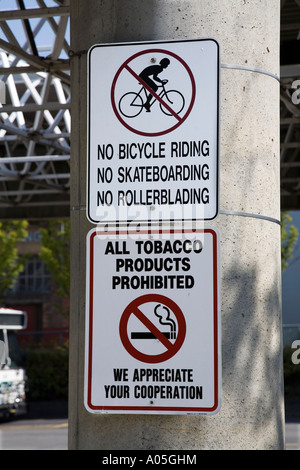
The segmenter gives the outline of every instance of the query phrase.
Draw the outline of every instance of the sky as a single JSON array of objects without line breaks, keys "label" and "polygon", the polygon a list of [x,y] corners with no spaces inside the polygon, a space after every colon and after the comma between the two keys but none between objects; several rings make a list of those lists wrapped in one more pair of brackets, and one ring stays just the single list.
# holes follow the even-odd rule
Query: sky
[{"label": "sky", "polygon": [[[47,20],[44,25],[36,36],[37,47],[42,46],[49,46],[38,50],[40,56],[45,56],[49,55],[49,50],[53,44],[54,38],[54,34]],[[21,20],[10,20],[8,23],[10,27],[17,39],[21,45],[25,43],[26,39],[23,26]],[[0,0],[0,11],[9,10],[19,9],[18,4],[16,0]],[[36,0],[23,0],[24,4],[26,8],[40,8]],[[29,20],[32,30],[34,29],[40,20],[39,18],[33,18]],[[45,5],[48,7],[57,7],[58,4],[52,0],[44,0]],[[0,38],[6,40],[7,39],[0,29]],[[66,35],[69,36],[69,23],[68,26]],[[58,21],[60,17],[56,17],[55,20]],[[61,58],[66,58],[66,56],[62,55]]]}]

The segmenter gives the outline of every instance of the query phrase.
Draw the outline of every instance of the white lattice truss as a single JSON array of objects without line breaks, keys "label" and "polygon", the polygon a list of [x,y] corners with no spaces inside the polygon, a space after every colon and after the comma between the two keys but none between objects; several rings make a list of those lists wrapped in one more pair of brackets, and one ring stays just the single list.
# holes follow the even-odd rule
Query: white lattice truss
[{"label": "white lattice truss", "polygon": [[[5,82],[6,104],[0,105],[0,219],[9,218],[37,218],[63,216],[69,216],[70,158],[70,75],[68,55],[69,45],[66,39],[66,30],[69,17],[69,0],[51,0],[51,8],[48,0],[36,0],[37,8],[26,9],[25,0],[11,0],[12,7],[11,11],[0,11],[0,27],[5,38],[0,40],[0,102],[2,93],[1,82]],[[281,192],[283,208],[300,210],[300,60],[295,64],[281,68],[281,92],[280,96],[281,116]],[[281,0],[281,41],[300,40],[300,0]],[[37,39],[39,33],[45,24],[49,24],[54,34],[52,46],[47,57],[41,57]],[[15,35],[13,26],[18,22],[23,26],[27,39],[24,44],[20,44]],[[37,19],[33,29],[29,20],[33,18]]]},{"label": "white lattice truss", "polygon": [[[69,210],[70,162],[70,133],[71,129],[70,110],[70,84],[69,59],[61,59],[62,51],[68,57],[69,45],[66,39],[66,30],[69,18],[69,2],[57,1],[57,6],[49,8],[42,0],[37,0],[39,8],[25,10],[23,1],[16,0],[20,9],[0,12],[0,27],[8,40],[0,39],[0,80],[5,83],[5,104],[0,105],[0,217],[6,218],[13,214],[19,216],[22,212],[28,216],[36,213],[47,216],[67,214]],[[36,37],[47,21],[54,33],[52,48],[47,58],[39,56]],[[10,26],[11,20],[22,22],[27,38],[25,44],[19,44]],[[28,18],[37,18],[36,26],[32,29]]]}]

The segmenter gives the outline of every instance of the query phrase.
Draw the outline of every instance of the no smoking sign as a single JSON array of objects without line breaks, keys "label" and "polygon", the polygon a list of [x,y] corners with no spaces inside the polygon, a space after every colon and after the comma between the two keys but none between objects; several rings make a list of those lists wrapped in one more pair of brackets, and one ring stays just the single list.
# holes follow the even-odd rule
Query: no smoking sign
[{"label": "no smoking sign", "polygon": [[[185,339],[186,327],[185,317],[179,307],[171,300],[165,296],[154,294],[148,294],[140,297],[131,302],[126,308],[122,315],[120,323],[120,338],[126,350],[135,358],[146,363],[155,364],[167,361],[177,353],[181,347]],[[150,352],[146,352],[147,346],[145,339],[156,339],[155,345],[151,345]],[[141,323],[135,328],[139,331],[134,331],[134,323]],[[143,313],[143,309],[147,310],[148,314]],[[135,340],[140,340],[138,347]]]},{"label": "no smoking sign", "polygon": [[218,411],[220,404],[220,323],[219,300],[219,235],[212,227],[194,230],[143,230],[138,233],[124,230],[101,233],[94,229],[87,236],[87,273],[85,377],[85,405],[88,411],[95,413],[149,413],[153,414],[202,413],[209,414]]}]

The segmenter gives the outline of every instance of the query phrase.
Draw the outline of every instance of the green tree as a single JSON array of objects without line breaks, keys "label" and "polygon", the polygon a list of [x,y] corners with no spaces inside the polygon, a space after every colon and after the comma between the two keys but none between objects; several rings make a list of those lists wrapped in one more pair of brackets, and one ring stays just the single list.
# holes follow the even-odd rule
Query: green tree
[{"label": "green tree", "polygon": [[294,249],[298,239],[299,233],[296,227],[292,223],[292,217],[286,212],[282,212],[281,215],[281,255],[282,273],[288,266],[288,260],[292,258],[293,256]]},{"label": "green tree", "polygon": [[23,271],[26,259],[26,255],[18,256],[18,243],[23,240],[28,236],[28,230],[27,232],[28,222],[26,221],[5,221],[0,223],[0,295],[2,296],[6,294],[8,290],[12,287],[19,273]]},{"label": "green tree", "polygon": [[[56,291],[57,295],[62,298],[69,298],[70,282],[70,224],[69,220],[56,220],[54,221],[50,221],[47,228],[40,228],[41,238],[41,245],[40,256],[46,265],[56,285],[57,290]],[[69,312],[63,311],[64,315]]]}]

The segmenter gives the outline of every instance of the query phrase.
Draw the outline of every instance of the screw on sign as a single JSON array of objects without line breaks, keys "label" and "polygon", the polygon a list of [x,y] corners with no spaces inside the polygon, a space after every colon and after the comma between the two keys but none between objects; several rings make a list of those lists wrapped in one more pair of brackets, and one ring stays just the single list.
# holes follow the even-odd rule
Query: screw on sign
[{"label": "screw on sign", "polygon": [[[175,355],[180,349],[184,342],[186,334],[186,324],[184,316],[177,304],[167,297],[159,294],[147,294],[136,299],[129,304],[125,309],[121,317],[119,328],[120,338],[124,347],[131,356],[140,361],[147,363],[158,363],[166,361]],[[158,340],[159,347],[152,351],[146,348],[146,343],[148,339]],[[134,319],[134,324],[143,327],[138,331],[134,331],[130,323]],[[140,340],[137,347],[134,340]]]},{"label": "screw on sign", "polygon": [[[189,67],[183,59],[173,52],[161,49],[149,49],[133,55],[124,62],[116,73],[111,90],[111,101],[116,117],[127,129],[137,134],[147,136],[158,136],[171,132],[183,123],[190,113],[193,107],[195,99],[195,80]],[[181,90],[171,89],[169,85],[176,86],[180,75],[184,85],[184,89],[188,96],[187,101]],[[159,114],[154,116],[151,121],[140,119],[144,114],[152,112],[155,108],[159,110]],[[167,116],[167,121],[162,120],[163,115]],[[128,87],[124,93],[124,82]],[[166,73],[168,66],[170,71]]]}]

